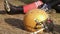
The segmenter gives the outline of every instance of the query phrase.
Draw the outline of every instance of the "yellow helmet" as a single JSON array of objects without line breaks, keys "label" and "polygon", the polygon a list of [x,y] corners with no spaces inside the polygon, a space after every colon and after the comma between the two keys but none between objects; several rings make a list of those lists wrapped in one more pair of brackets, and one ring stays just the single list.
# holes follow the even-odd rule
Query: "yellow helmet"
[{"label": "yellow helmet", "polygon": [[[39,9],[35,9],[33,10],[32,10],[27,13],[26,14],[24,18],[24,25],[26,29],[27,30],[31,32],[33,32],[41,28],[41,25],[40,23],[48,18],[48,14],[43,10]],[[38,22],[40,25],[36,26],[37,24]],[[39,28],[38,29],[38,27],[39,27]]]}]

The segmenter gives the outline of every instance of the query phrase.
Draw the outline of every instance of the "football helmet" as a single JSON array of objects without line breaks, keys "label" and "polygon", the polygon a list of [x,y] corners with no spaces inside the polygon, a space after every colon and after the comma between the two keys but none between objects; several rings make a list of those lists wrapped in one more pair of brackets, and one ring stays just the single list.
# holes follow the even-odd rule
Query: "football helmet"
[{"label": "football helmet", "polygon": [[34,10],[30,10],[29,13],[28,11],[24,17],[24,23],[25,29],[31,32],[37,31],[38,30],[42,28],[43,27],[43,23],[48,17],[48,12],[47,14],[44,10],[38,9],[32,9]]}]

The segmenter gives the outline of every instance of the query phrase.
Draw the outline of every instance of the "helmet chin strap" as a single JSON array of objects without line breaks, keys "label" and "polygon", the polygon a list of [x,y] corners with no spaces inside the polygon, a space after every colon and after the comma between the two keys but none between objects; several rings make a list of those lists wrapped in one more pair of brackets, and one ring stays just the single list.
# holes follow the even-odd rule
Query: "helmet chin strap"
[{"label": "helmet chin strap", "polygon": [[31,34],[37,34],[45,29],[44,25],[42,23],[41,27],[42,25],[42,28],[34,32],[30,33]]},{"label": "helmet chin strap", "polygon": [[29,34],[35,34],[39,33],[39,32],[44,30],[46,28],[43,28],[35,32]]}]

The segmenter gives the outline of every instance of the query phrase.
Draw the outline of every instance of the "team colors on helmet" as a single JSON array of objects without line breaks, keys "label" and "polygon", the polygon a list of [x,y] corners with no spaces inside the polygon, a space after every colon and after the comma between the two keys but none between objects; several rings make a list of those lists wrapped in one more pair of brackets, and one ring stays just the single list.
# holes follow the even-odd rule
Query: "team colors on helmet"
[{"label": "team colors on helmet", "polygon": [[[48,14],[43,10],[39,9],[32,9],[34,10],[29,10],[31,11],[27,12],[24,18],[24,25],[26,29],[27,30],[33,32],[37,30],[35,28],[37,23],[39,22],[39,23],[46,20],[48,18]],[[37,22],[36,23],[36,21],[37,21]],[[41,28],[41,27],[40,26],[40,28]],[[38,28],[37,29],[38,31]]]}]

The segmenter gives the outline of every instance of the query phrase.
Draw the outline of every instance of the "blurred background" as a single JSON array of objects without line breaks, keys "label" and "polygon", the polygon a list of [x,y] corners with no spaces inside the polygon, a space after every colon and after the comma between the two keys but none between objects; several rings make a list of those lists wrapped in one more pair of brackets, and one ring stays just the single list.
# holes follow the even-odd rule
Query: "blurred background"
[{"label": "blurred background", "polygon": [[[26,31],[26,29],[25,31],[22,23],[23,23],[24,14],[21,14],[9,15],[5,12],[4,5],[4,0],[0,0],[0,34],[28,34],[31,33]],[[54,26],[54,31],[56,34],[60,34],[60,15],[59,11],[56,11],[55,9],[50,10],[56,13],[53,13],[51,13],[51,16],[54,22],[55,28]],[[8,0],[10,3],[16,6],[24,5],[37,1],[35,0]],[[59,12],[57,13],[55,12]],[[57,6],[56,5],[56,7],[57,7]],[[58,6],[58,8],[59,8],[59,7]]]}]

